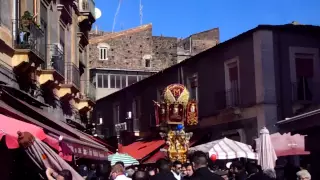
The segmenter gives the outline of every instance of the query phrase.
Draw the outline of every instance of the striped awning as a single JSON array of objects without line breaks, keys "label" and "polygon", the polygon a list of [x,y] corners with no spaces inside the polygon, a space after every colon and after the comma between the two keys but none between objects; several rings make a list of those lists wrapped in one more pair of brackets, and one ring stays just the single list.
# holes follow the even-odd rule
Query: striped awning
[{"label": "striped awning", "polygon": [[216,155],[217,159],[233,159],[240,158],[257,159],[257,155],[253,150],[251,146],[243,143],[232,140],[227,138],[223,138],[223,139],[218,140],[204,144],[190,148],[191,153],[192,152],[197,151],[201,151],[205,152],[209,154],[209,156]]},{"label": "striped awning", "polygon": [[110,161],[112,166],[113,165],[115,164],[115,163],[120,161],[124,163],[125,165],[125,167],[133,165],[139,165],[139,162],[131,156],[127,154],[117,153],[113,154],[108,156],[108,161]]}]

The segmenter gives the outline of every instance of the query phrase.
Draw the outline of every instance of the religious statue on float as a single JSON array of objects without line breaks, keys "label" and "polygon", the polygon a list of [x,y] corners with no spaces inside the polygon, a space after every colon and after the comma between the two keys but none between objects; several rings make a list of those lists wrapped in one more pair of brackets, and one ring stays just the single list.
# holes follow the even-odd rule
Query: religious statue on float
[{"label": "religious statue on float", "polygon": [[186,133],[184,129],[185,126],[193,126],[198,124],[198,113],[197,102],[194,100],[189,100],[189,93],[186,87],[180,84],[173,84],[166,87],[163,93],[163,100],[160,102],[155,102],[155,112],[157,124],[162,127],[165,127],[166,131],[160,133],[161,137],[165,138],[168,148],[167,152],[170,159],[172,161],[178,160],[184,163],[187,159],[187,153],[188,151],[190,138],[192,137],[192,132]]}]

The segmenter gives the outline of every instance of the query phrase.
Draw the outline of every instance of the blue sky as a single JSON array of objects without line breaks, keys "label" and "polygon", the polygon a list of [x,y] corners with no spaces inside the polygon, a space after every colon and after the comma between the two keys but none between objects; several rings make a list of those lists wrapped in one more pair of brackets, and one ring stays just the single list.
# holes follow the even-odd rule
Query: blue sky
[{"label": "blue sky", "polygon": [[[153,35],[159,35],[179,37],[186,37],[190,34],[216,27],[220,27],[220,36],[222,42],[237,35],[260,24],[285,24],[293,21],[297,21],[302,24],[307,24],[320,25],[320,0],[142,0],[143,6],[143,24],[153,23]],[[122,0],[122,4],[116,22],[115,31],[131,28],[140,25],[139,10],[139,0]],[[102,12],[102,17],[94,24],[101,30],[108,31],[112,31],[112,26],[114,17],[118,4],[119,0],[95,0],[97,6]]]}]

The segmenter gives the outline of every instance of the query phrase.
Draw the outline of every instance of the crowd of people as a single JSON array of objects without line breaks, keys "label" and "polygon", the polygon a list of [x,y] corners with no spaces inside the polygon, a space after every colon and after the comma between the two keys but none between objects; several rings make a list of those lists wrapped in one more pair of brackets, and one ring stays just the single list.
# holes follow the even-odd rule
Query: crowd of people
[{"label": "crowd of people", "polygon": [[[257,164],[249,162],[245,164],[238,161],[232,162],[229,166],[224,169],[214,168],[208,166],[209,162],[210,161],[205,153],[199,151],[194,153],[190,160],[190,163],[183,164],[177,160],[173,163],[166,159],[161,159],[156,162],[156,168],[146,168],[142,169],[136,168],[135,169],[131,168],[125,169],[123,162],[118,162],[112,167],[109,179],[114,180],[182,180],[204,180],[208,179],[213,180],[277,180],[276,173],[273,169],[269,169],[263,170]],[[296,173],[296,179],[301,180],[311,180],[311,176],[308,171],[302,169]]]}]

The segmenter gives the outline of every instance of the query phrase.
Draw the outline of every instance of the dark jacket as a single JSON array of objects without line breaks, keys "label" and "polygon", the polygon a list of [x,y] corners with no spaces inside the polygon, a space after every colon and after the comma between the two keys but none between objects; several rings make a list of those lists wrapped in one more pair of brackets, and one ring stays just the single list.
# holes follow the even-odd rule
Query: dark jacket
[{"label": "dark jacket", "polygon": [[211,172],[207,167],[202,167],[204,168],[200,168],[195,171],[193,175],[190,179],[193,180],[223,180],[223,178]]},{"label": "dark jacket", "polygon": [[152,177],[151,176],[151,180],[176,180],[174,176],[171,171],[167,171],[165,172],[161,172],[157,174]]},{"label": "dark jacket", "polygon": [[247,175],[245,171],[243,171],[241,172],[235,176],[235,180],[246,180],[247,179]]}]

